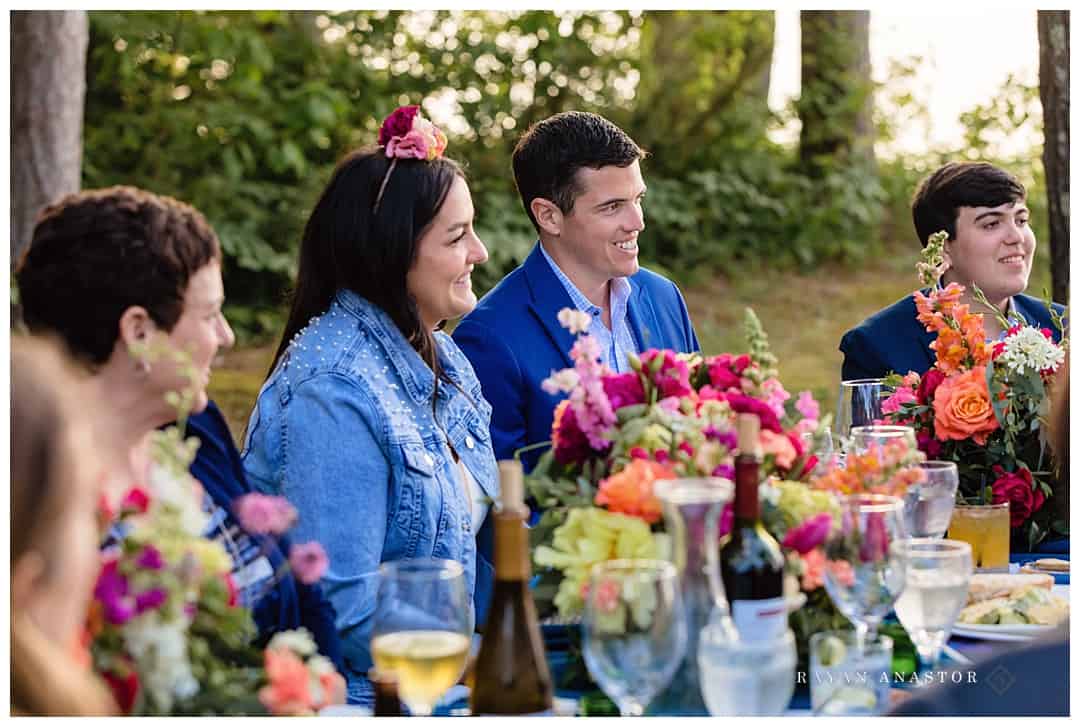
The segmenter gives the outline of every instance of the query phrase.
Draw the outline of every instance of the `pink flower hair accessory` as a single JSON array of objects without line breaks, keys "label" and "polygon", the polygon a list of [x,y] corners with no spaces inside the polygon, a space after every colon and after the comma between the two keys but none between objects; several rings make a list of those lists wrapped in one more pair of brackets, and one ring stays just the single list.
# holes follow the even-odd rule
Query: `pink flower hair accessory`
[{"label": "pink flower hair accessory", "polygon": [[415,159],[431,161],[442,157],[447,146],[447,138],[441,130],[421,115],[419,105],[401,106],[386,118],[380,128],[377,141],[384,149],[386,156],[391,159],[391,163],[381,184],[373,209],[377,212],[390,177],[398,159]]}]

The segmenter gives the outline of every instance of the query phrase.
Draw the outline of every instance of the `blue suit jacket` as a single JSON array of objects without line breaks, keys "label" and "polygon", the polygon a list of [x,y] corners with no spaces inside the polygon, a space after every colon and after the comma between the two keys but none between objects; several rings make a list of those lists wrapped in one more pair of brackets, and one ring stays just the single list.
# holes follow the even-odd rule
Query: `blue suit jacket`
[{"label": "blue suit jacket", "polygon": [[[482,386],[483,395],[493,407],[491,432],[496,459],[512,458],[516,449],[550,439],[553,410],[564,395],[552,395],[542,391],[541,384],[552,372],[572,366],[569,353],[575,338],[557,321],[559,310],[574,306],[569,296],[536,245],[524,263],[506,276],[457,327],[452,337],[469,359]],[[629,325],[640,349],[669,348],[682,353],[700,350],[683,297],[674,282],[643,268],[629,279],[632,288],[628,308]],[[527,471],[535,464],[540,452],[531,452],[522,458]]]},{"label": "blue suit jacket", "polygon": [[[842,380],[883,377],[891,371],[902,375],[914,371],[922,375],[934,364],[935,356],[929,345],[936,338],[936,334],[928,332],[916,317],[917,313],[913,295],[908,296],[874,314],[844,334],[838,349],[844,354]],[[1052,324],[1049,312],[1042,301],[1020,294],[1013,297],[1016,310],[1031,324],[1049,328],[1053,331],[1055,341],[1060,341],[1060,332]],[[1055,303],[1054,307],[1060,314],[1064,307]]]}]

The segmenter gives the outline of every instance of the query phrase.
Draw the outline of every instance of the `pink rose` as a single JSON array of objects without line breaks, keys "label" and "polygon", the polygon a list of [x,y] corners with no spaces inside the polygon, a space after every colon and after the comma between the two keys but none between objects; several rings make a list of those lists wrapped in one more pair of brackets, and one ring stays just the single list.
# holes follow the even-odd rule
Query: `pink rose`
[{"label": "pink rose", "polygon": [[603,388],[611,404],[612,410],[617,410],[625,406],[640,404],[645,402],[644,392],[638,373],[630,372],[622,374],[604,376],[602,380]]},{"label": "pink rose", "polygon": [[762,429],[759,433],[759,442],[765,455],[773,455],[777,466],[785,470],[789,469],[799,455],[789,437],[782,433],[778,434],[768,429]]},{"label": "pink rose", "polygon": [[993,494],[992,502],[996,504],[1008,502],[1010,510],[1010,527],[1015,528],[1021,525],[1044,505],[1045,497],[1041,489],[1034,487],[1031,472],[1022,467],[1015,472],[1007,472],[999,465],[994,465],[993,470],[998,477],[991,486]]},{"label": "pink rose", "polygon": [[386,146],[393,137],[402,137],[412,130],[414,120],[421,108],[417,105],[398,107],[385,119],[379,131],[378,138],[379,145]]},{"label": "pink rose", "polygon": [[147,512],[150,502],[150,497],[146,490],[137,485],[128,490],[121,503],[120,511],[125,511],[134,512],[142,514]]},{"label": "pink rose", "polygon": [[387,157],[404,158],[427,159],[429,148],[428,138],[419,131],[413,130],[400,137],[396,136],[389,140],[386,145],[386,153]]},{"label": "pink rose", "polygon": [[820,513],[807,519],[802,523],[788,531],[782,543],[784,547],[795,549],[800,555],[805,555],[824,542],[830,531],[832,523],[832,516],[828,513]]},{"label": "pink rose", "polygon": [[896,389],[894,393],[882,402],[882,412],[885,414],[894,414],[899,412],[904,404],[910,403],[916,401],[916,395],[912,388],[902,386]]},{"label": "pink rose", "polygon": [[[644,369],[649,372],[649,376],[660,392],[660,398],[675,397],[682,397],[691,395],[693,390],[689,382],[689,368],[686,362],[678,359],[673,351],[666,349],[650,349],[641,354],[641,361]],[[659,364],[653,363],[658,359],[662,360]],[[654,365],[659,367],[654,373]]]},{"label": "pink rose", "polygon": [[826,562],[825,557],[821,550],[815,548],[802,555],[804,570],[801,579],[801,590],[809,592],[821,587],[824,585],[823,575]]},{"label": "pink rose", "polygon": [[782,432],[780,422],[771,408],[764,402],[741,393],[729,392],[716,395],[717,400],[726,401],[736,413],[753,413],[759,417],[762,431],[768,430],[778,434]]}]

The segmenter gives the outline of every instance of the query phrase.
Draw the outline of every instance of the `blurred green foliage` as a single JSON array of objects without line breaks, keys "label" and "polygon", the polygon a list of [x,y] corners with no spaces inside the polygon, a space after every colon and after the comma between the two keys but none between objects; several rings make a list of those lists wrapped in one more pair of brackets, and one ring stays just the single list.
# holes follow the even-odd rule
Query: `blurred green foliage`
[{"label": "blurred green foliage", "polygon": [[[733,259],[804,270],[825,262],[852,262],[881,251],[882,231],[894,239],[912,239],[905,206],[917,179],[948,155],[995,153],[994,141],[1031,110],[1032,89],[1016,85],[967,116],[968,148],[875,165],[824,161],[820,178],[810,179],[800,171],[795,150],[769,141],[766,131],[793,118],[796,105],[776,116],[766,106],[774,19],[767,11],[654,12],[274,11],[92,11],[84,140],[84,187],[129,183],[186,200],[205,213],[222,239],[229,305],[225,311],[244,340],[276,336],[295,267],[296,249],[307,215],[337,160],[350,149],[374,142],[379,121],[400,104],[418,103],[450,136],[449,155],[467,165],[480,234],[491,257],[473,276],[481,293],[522,260],[536,238],[514,190],[509,158],[519,134],[536,120],[570,108],[599,112],[623,127],[646,149],[647,226],[640,239],[644,261],[683,280],[724,269]],[[1012,168],[1037,189],[1042,185],[1039,155],[1028,151]],[[904,117],[877,118],[878,139],[887,139]],[[909,98],[904,113],[925,113]],[[1046,208],[1041,191],[1030,202]]]}]

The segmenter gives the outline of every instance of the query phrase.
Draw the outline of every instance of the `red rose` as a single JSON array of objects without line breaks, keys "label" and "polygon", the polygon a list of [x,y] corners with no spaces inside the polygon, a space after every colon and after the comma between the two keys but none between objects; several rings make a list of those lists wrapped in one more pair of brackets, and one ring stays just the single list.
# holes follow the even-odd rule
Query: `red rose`
[{"label": "red rose", "polygon": [[943,380],[946,378],[945,374],[935,368],[931,368],[923,377],[916,392],[917,399],[919,403],[924,405],[933,400],[934,393]]},{"label": "red rose", "polygon": [[1010,527],[1015,528],[1021,525],[1043,506],[1045,497],[1041,489],[1034,488],[1030,471],[1022,467],[1017,472],[1007,472],[999,465],[994,465],[993,470],[998,477],[991,486],[993,494],[992,503],[997,504],[1008,501],[1010,508]]},{"label": "red rose", "polygon": [[419,113],[419,105],[399,107],[385,119],[379,131],[378,140],[379,145],[385,146],[394,137],[404,136],[412,129],[415,116]]},{"label": "red rose", "polygon": [[918,431],[916,436],[918,449],[925,453],[928,459],[932,460],[936,459],[941,455],[943,448],[943,444],[932,436],[931,430],[924,429]]},{"label": "red rose", "polygon": [[121,504],[121,510],[140,513],[146,513],[150,502],[150,498],[146,490],[137,485],[131,488],[125,496]]},{"label": "red rose", "polygon": [[133,668],[129,668],[127,674],[122,677],[111,671],[103,672],[103,678],[107,683],[119,708],[124,715],[130,714],[136,702],[140,686],[138,675]]}]

